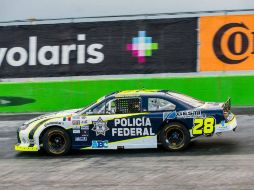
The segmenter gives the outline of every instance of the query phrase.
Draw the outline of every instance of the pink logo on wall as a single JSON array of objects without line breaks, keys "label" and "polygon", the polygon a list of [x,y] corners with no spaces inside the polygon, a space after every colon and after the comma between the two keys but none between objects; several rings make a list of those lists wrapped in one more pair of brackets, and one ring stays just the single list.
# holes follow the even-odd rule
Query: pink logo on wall
[{"label": "pink logo on wall", "polygon": [[128,51],[132,51],[132,56],[138,58],[138,63],[145,63],[145,57],[149,57],[152,56],[152,51],[154,50],[158,50],[158,43],[153,43],[152,41],[152,37],[147,37],[146,35],[146,31],[139,31],[138,33],[138,37],[134,37],[132,38],[132,42],[131,44],[127,44],[126,48]]}]

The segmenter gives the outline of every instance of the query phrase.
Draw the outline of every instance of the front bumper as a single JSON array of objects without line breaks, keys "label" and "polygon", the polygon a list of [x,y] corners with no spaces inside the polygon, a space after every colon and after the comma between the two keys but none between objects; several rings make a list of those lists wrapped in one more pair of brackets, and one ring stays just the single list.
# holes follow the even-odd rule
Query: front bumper
[{"label": "front bumper", "polygon": [[21,131],[19,130],[18,129],[17,134],[18,143],[14,145],[14,149],[17,151],[25,151],[34,152],[39,150],[38,146],[33,144],[35,143],[30,141],[32,140],[29,140],[27,133],[25,131]]},{"label": "front bumper", "polygon": [[39,150],[37,146],[38,145],[32,145],[34,146],[28,145],[16,144],[14,147],[16,151],[33,151],[31,152],[38,151]]},{"label": "front bumper", "polygon": [[27,151],[34,152],[39,150],[40,148],[38,143],[35,142],[38,142],[33,139],[29,139],[29,134],[30,130],[28,129],[26,129],[22,130],[18,129],[17,134],[17,144],[14,145],[15,152],[16,151]]}]

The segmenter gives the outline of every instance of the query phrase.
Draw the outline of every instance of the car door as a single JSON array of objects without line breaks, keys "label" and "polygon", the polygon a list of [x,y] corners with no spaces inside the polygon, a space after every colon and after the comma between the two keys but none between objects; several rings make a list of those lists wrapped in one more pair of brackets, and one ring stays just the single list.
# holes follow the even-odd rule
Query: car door
[{"label": "car door", "polygon": [[73,134],[72,135],[72,146],[75,148],[88,149],[93,148],[95,149],[108,148],[107,141],[107,136],[109,132],[109,128],[107,126],[107,119],[108,115],[105,114],[105,105],[106,101],[104,100],[97,103],[93,104],[84,112],[80,115],[75,116],[72,121]]},{"label": "car door", "polygon": [[157,148],[157,139],[155,134],[153,131],[151,122],[149,116],[148,118],[148,113],[143,111],[142,102],[142,97],[138,97],[118,97],[107,101],[105,110],[107,114],[111,117],[108,121],[108,126],[110,130],[110,136],[108,136],[109,140],[109,148],[113,149],[122,148],[128,149],[135,148]]}]

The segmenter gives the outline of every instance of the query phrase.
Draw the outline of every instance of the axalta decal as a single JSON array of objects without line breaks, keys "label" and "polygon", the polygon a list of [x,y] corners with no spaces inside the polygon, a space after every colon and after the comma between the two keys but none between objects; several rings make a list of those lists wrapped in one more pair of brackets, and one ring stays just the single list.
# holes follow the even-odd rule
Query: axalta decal
[{"label": "axalta decal", "polygon": [[86,34],[77,34],[76,43],[69,44],[63,45],[48,45],[40,46],[40,39],[36,36],[30,36],[27,43],[29,48],[21,47],[14,47],[8,48],[4,47],[0,47],[0,67],[5,60],[8,65],[16,67],[25,65],[26,64],[30,66],[34,66],[40,64],[45,66],[52,65],[60,65],[58,64],[66,65],[70,64],[71,54],[76,54],[77,60],[77,64],[83,64],[87,63],[92,64],[96,64],[101,63],[104,59],[104,55],[102,51],[104,45],[99,43],[86,44]]},{"label": "axalta decal", "polygon": [[168,119],[183,118],[183,119],[188,118],[198,118],[196,117],[203,118],[207,116],[204,114],[199,110],[188,110],[186,111],[181,111],[177,112],[175,111],[171,112],[167,112],[163,113],[163,120]]},{"label": "axalta decal", "polygon": [[253,21],[254,19],[254,15],[240,15],[236,16],[226,16],[204,17],[200,18],[200,71],[235,70],[254,70],[254,64],[253,60],[254,56],[254,25]]},{"label": "axalta decal", "polygon": [[205,117],[204,113],[203,115],[201,111],[199,111],[193,110],[195,111],[189,110],[191,111],[181,111],[177,112],[176,116],[178,117],[176,118],[192,118],[201,117]]}]

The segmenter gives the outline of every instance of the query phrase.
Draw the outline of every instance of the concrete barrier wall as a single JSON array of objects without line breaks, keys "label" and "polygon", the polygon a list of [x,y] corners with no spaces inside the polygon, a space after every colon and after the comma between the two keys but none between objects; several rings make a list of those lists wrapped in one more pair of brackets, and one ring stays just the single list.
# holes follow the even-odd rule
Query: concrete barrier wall
[{"label": "concrete barrier wall", "polygon": [[0,83],[0,112],[45,112],[62,110],[67,109],[83,107],[88,105],[102,96],[115,91],[131,89],[166,89],[178,91],[200,99],[206,101],[224,102],[228,97],[232,97],[232,106],[254,106],[254,98],[252,91],[254,84],[254,76],[248,75],[242,76],[211,76],[189,77],[181,77],[151,78],[119,79],[97,80],[87,80],[43,82],[28,82],[16,83],[12,82]]}]

